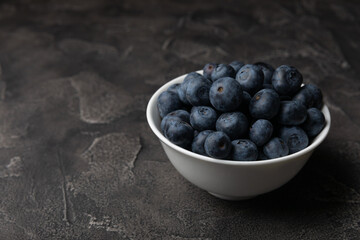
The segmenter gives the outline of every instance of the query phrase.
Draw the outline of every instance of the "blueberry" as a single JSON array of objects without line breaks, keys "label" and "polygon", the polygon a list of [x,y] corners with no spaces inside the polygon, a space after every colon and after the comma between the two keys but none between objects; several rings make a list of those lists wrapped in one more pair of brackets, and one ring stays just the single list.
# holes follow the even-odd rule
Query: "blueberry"
[{"label": "blueberry", "polygon": [[211,81],[202,76],[200,77],[190,79],[187,83],[186,92],[186,98],[191,105],[196,106],[206,105],[210,105],[209,95],[209,91],[211,86]]},{"label": "blueberry", "polygon": [[317,108],[321,110],[321,109],[323,105],[323,96],[321,91],[316,85],[312,84],[308,84],[304,86],[309,89],[312,94],[313,98],[313,106],[310,106]]},{"label": "blueberry", "polygon": [[216,112],[213,108],[206,106],[198,106],[192,108],[190,116],[190,122],[192,127],[198,131],[209,130],[215,129],[217,117],[217,113]]},{"label": "blueberry", "polygon": [[168,120],[174,118],[179,118],[179,119],[188,123],[190,123],[190,113],[184,110],[179,109],[169,113],[162,119],[161,124],[161,129],[164,133],[164,130],[166,126]]},{"label": "blueberry", "polygon": [[221,78],[228,77],[235,78],[236,73],[234,69],[229,65],[225,64],[220,64],[216,66],[216,67],[211,74],[211,79],[213,82]]},{"label": "blueberry", "polygon": [[193,140],[194,132],[193,128],[187,123],[183,121],[178,118],[171,118],[173,119],[169,119],[164,130],[164,136],[168,139],[173,143],[177,145],[186,149],[189,149]]},{"label": "blueberry", "polygon": [[273,138],[267,143],[263,146],[263,151],[264,153],[269,159],[281,157],[285,156],[289,154],[289,149],[286,143],[280,138],[276,137],[274,138]]},{"label": "blueberry", "polygon": [[193,79],[199,79],[201,81],[202,78],[203,80],[203,76],[195,72],[192,72],[188,74],[187,75],[184,79],[184,80],[178,88],[178,94],[180,99],[184,104],[189,105],[190,105],[186,97],[186,92],[188,83]]},{"label": "blueberry", "polygon": [[234,61],[229,64],[234,69],[236,73],[240,70],[240,68],[244,66],[244,63],[238,61]]},{"label": "blueberry", "polygon": [[296,101],[281,101],[279,113],[278,111],[277,121],[281,124],[284,125],[299,125],[303,123],[306,119],[307,115],[307,110],[304,105]]},{"label": "blueberry", "polygon": [[312,92],[309,87],[306,86],[308,85],[304,85],[293,97],[292,100],[295,101],[296,101],[302,104],[307,108],[309,108],[313,106],[314,104],[314,98]]},{"label": "blueberry", "polygon": [[303,81],[303,78],[301,74],[295,67],[284,65],[282,65],[275,70],[272,77],[272,84],[275,90],[277,91],[279,95],[291,96],[297,92],[300,88]]},{"label": "blueberry", "polygon": [[204,146],[206,154],[211,157],[224,159],[228,157],[230,153],[231,149],[231,143],[230,139],[225,133],[217,131],[209,134],[205,141]]},{"label": "blueberry", "polygon": [[302,103],[306,108],[310,108],[315,107],[319,109],[321,109],[323,104],[323,98],[321,90],[316,86],[313,84],[306,84],[294,95],[293,100]]},{"label": "blueberry", "polygon": [[262,71],[263,71],[264,77],[264,84],[272,84],[272,77],[274,70],[274,68],[270,65],[266,63],[262,62],[258,62],[253,65],[255,65],[259,66]]},{"label": "blueberry", "polygon": [[256,121],[255,121],[253,125],[251,127],[249,133],[249,139],[253,142],[258,146],[262,146],[263,145],[270,140],[271,137],[273,132],[273,126],[271,122],[265,119],[260,119]]},{"label": "blueberry", "polygon": [[259,66],[248,64],[246,65],[245,65],[238,71],[236,75],[236,79],[240,84],[244,91],[246,91],[250,94],[252,95],[261,89],[262,89],[264,79],[264,75],[262,71]]},{"label": "blueberry", "polygon": [[249,110],[252,117],[256,119],[267,119],[269,120],[273,118],[278,112],[280,105],[280,101],[279,96],[274,90],[268,89],[262,89],[253,96],[249,104]]},{"label": "blueberry", "polygon": [[193,141],[192,144],[192,150],[195,154],[196,153],[207,156],[207,155],[204,148],[204,144],[207,137],[210,133],[215,132],[211,130],[205,130],[200,132],[199,132],[197,136],[195,136]]},{"label": "blueberry", "polygon": [[236,139],[241,138],[246,136],[248,131],[248,125],[249,125],[247,117],[242,113],[240,112],[227,112],[229,113],[224,113],[217,119],[216,124],[216,129],[217,131],[221,131],[227,134],[230,138],[231,139]]},{"label": "blueberry", "polygon": [[211,104],[213,105],[215,109],[223,112],[227,112],[232,111],[236,109],[240,106],[242,99],[242,89],[239,83],[234,79],[229,77],[225,77],[218,80],[213,83],[210,89],[209,95]]},{"label": "blueberry", "polygon": [[178,95],[173,92],[165,91],[160,94],[157,101],[157,105],[159,113],[161,117],[162,118],[172,111],[182,108],[182,104],[178,96]]},{"label": "blueberry", "polygon": [[290,126],[292,127],[283,126],[280,130],[279,137],[284,140],[284,141],[287,145],[289,149],[289,154],[291,154],[299,151],[306,148],[308,146],[309,142],[308,137],[304,130],[301,128],[297,126]]},{"label": "blueberry", "polygon": [[309,137],[314,137],[318,135],[324,127],[325,125],[325,119],[324,115],[319,109],[315,108],[309,108],[307,111],[307,118],[305,122],[303,123],[302,127]]},{"label": "blueberry", "polygon": [[211,75],[214,70],[217,66],[217,64],[215,63],[209,63],[205,65],[203,69],[203,76],[208,79],[211,80]]},{"label": "blueberry", "polygon": [[251,141],[247,139],[238,139],[231,142],[232,146],[232,159],[238,161],[253,161],[257,160],[258,156],[258,151],[256,145]]},{"label": "blueberry", "polygon": [[179,83],[175,83],[177,84],[172,84],[167,90],[167,91],[171,92],[175,92],[173,93],[178,94],[177,90],[180,86],[182,84]]}]

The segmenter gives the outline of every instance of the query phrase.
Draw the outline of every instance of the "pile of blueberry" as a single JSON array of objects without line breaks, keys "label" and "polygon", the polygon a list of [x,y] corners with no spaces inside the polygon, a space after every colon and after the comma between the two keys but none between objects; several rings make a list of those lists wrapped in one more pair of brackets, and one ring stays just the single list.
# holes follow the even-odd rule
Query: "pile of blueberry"
[{"label": "pile of blueberry", "polygon": [[157,105],[161,118],[161,129],[165,137],[175,144],[196,153],[215,158],[242,161],[250,161],[270,159],[285,156],[299,151],[307,147],[313,138],[319,134],[325,125],[325,119],[321,110],[323,103],[322,94],[319,88],[312,84],[303,84],[303,78],[300,72],[292,66],[282,65],[275,69],[267,63],[244,64],[237,61],[227,64],[208,63],[203,67],[203,75],[195,72],[189,73],[181,84],[173,84],[164,92],[159,95]]}]

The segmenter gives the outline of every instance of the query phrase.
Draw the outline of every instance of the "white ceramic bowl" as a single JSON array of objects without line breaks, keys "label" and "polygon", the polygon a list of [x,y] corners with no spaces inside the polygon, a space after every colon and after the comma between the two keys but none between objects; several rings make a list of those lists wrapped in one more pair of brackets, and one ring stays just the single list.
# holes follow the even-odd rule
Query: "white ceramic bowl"
[{"label": "white ceramic bowl", "polygon": [[251,198],[261,194],[269,192],[282,186],[294,177],[301,169],[310,157],[313,152],[326,137],[330,128],[331,119],[328,107],[324,105],[322,111],[325,115],[326,125],[322,131],[312,142],[308,147],[296,153],[284,157],[267,160],[243,162],[227,160],[220,160],[200,155],[184,149],[170,142],[161,132],[160,127],[161,119],[157,107],[157,98],[162,92],[166,91],[169,86],[176,83],[181,83],[187,75],[183,75],[167,83],[157,90],[150,100],[148,104],[146,113],[148,122],[153,132],[159,139],[163,148],[169,159],[178,172],[189,181],[200,188],[206,190],[211,194],[222,199],[233,200],[238,200]]}]

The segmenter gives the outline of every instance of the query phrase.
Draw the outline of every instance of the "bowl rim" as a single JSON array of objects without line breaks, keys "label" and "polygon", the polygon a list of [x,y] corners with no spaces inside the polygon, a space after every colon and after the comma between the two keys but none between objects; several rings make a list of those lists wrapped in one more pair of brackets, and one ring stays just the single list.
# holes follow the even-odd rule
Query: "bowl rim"
[{"label": "bowl rim", "polygon": [[[308,153],[312,151],[322,143],[328,134],[330,129],[331,123],[331,119],[330,112],[328,108],[324,103],[322,110],[325,117],[326,124],[322,131],[318,135],[312,142],[311,144],[304,149],[300,151],[283,157],[264,160],[248,161],[239,161],[213,158],[206,156],[201,155],[185,149],[176,145],[170,141],[162,134],[160,130],[156,125],[152,117],[151,110],[154,105],[156,107],[158,96],[163,92],[167,90],[170,85],[177,83],[181,83],[187,74],[184,74],[169,81],[163,85],[153,94],[148,103],[146,111],[146,115],[148,123],[151,129],[154,133],[160,140],[162,142],[171,148],[183,154],[196,159],[207,162],[218,164],[239,166],[260,165],[272,164],[282,162],[293,159],[295,159],[300,156]],[[202,74],[203,70],[200,70],[195,72]]]}]

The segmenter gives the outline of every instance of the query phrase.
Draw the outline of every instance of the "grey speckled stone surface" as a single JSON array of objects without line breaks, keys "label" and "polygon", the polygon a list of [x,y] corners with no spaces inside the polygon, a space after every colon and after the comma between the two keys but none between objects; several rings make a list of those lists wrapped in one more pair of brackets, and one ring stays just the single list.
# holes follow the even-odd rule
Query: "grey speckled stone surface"
[{"label": "grey speckled stone surface", "polygon": [[[360,69],[360,5],[358,1],[327,1],[301,0],[291,4],[287,1],[149,1],[54,1],[0,1],[0,64],[2,70],[0,88],[0,239],[271,239],[360,239]],[[179,175],[167,159],[157,140],[146,123],[145,110],[148,99],[157,88],[172,78],[200,68],[207,62],[229,62],[235,59],[250,62],[262,60],[276,66],[286,63],[296,66],[303,74],[306,82],[314,82],[322,88],[333,119],[331,133],[299,174],[285,186],[273,192],[248,201],[230,202],[217,199],[192,185]]]}]

